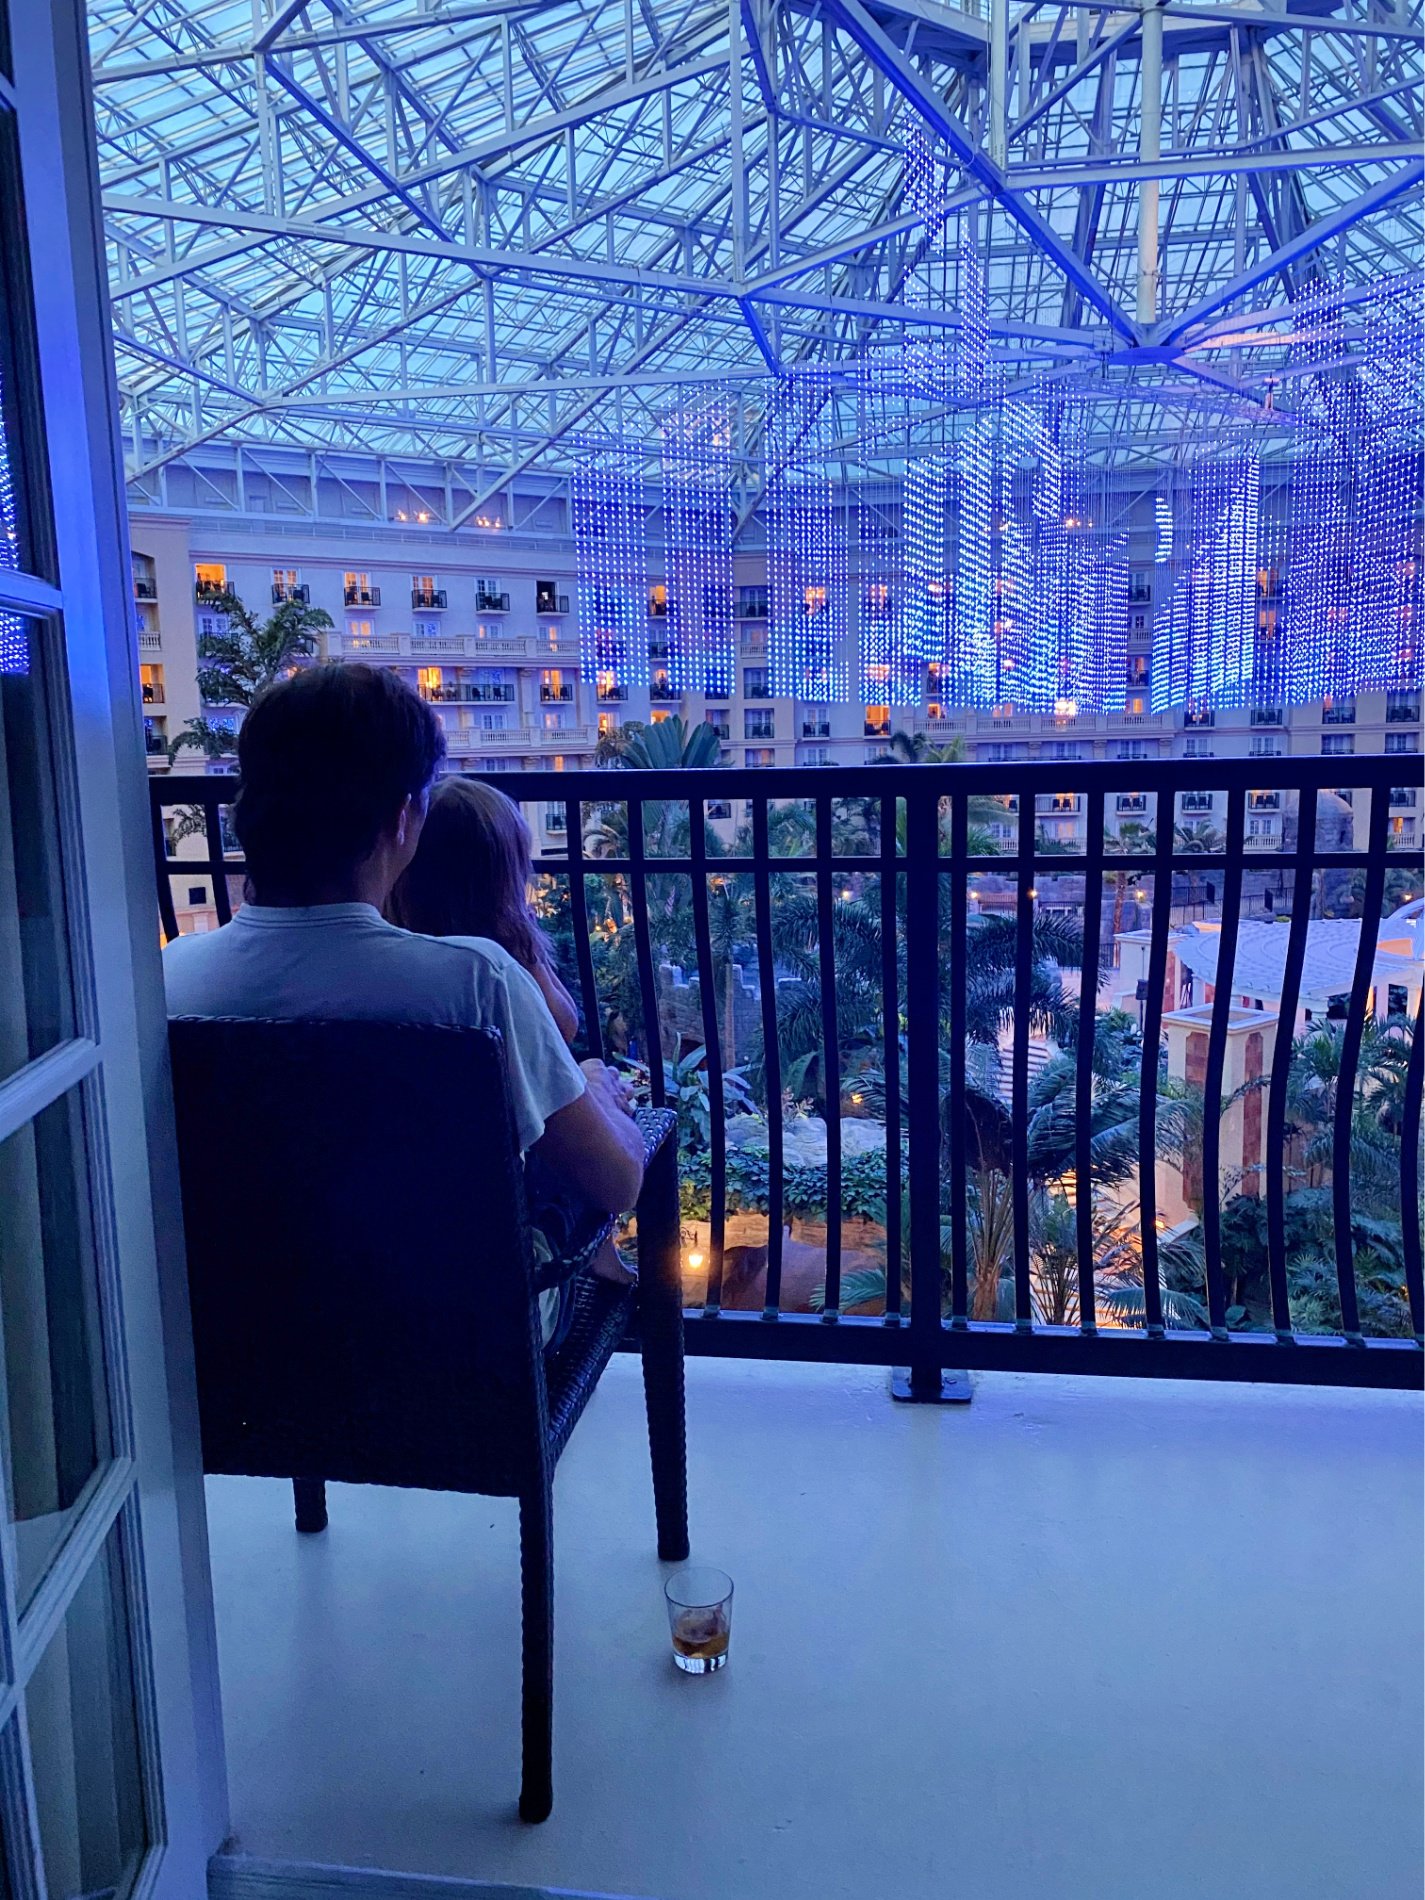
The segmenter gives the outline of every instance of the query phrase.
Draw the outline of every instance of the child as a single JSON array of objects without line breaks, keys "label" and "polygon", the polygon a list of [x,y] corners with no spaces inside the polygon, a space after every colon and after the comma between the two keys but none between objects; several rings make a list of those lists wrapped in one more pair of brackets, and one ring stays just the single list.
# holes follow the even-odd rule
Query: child
[{"label": "child", "polygon": [[[394,888],[386,911],[391,922],[423,936],[489,938],[506,950],[535,980],[565,1041],[572,1044],[578,1032],[578,1010],[555,969],[550,943],[531,912],[529,889],[533,873],[529,829],[518,807],[498,790],[475,780],[452,777],[440,780],[432,792],[417,854]],[[581,1213],[543,1191],[536,1163],[531,1162],[529,1188],[537,1254],[570,1251]],[[632,1284],[637,1276],[625,1267],[611,1241],[600,1250],[590,1270],[620,1284]]]}]

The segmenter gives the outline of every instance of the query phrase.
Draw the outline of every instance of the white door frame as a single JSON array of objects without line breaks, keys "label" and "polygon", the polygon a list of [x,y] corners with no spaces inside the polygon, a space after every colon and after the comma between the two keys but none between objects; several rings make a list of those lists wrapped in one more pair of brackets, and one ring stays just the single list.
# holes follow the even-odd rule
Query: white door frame
[{"label": "white door frame", "polygon": [[[89,1033],[62,1047],[57,1059],[102,1080],[99,1152],[106,1158],[116,1280],[102,1295],[122,1351],[110,1375],[111,1401],[122,1414],[113,1463],[97,1490],[114,1493],[96,1516],[97,1494],[55,1563],[80,1564],[136,1494],[124,1522],[140,1607],[134,1635],[150,1814],[161,1816],[164,1840],[146,1860],[136,1891],[166,1900],[192,1900],[205,1889],[207,1860],[228,1835],[227,1800],[196,1406],[169,1085],[128,539],[99,206],[85,18],[80,0],[9,0],[10,32],[59,581],[32,604],[62,610],[73,736],[72,772],[81,845],[75,928],[90,944]],[[0,573],[0,601],[18,607],[33,582]]]}]

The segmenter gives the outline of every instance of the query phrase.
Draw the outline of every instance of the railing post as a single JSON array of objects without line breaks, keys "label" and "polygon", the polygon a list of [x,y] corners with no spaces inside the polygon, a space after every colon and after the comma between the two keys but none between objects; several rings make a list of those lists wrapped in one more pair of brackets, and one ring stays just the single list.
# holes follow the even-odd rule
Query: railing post
[{"label": "railing post", "polygon": [[911,1300],[909,1368],[892,1371],[892,1397],[919,1403],[966,1402],[972,1396],[967,1373],[946,1378],[942,1366],[943,1341],[940,1195],[939,1008],[939,870],[938,793],[929,786],[907,787],[906,912]]}]

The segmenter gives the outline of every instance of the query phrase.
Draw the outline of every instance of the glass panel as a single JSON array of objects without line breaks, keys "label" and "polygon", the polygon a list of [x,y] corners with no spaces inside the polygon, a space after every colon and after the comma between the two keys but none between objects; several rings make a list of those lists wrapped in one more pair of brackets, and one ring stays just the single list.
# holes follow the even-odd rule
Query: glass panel
[{"label": "glass panel", "polygon": [[48,752],[44,678],[40,662],[39,623],[0,613],[0,1079],[12,1073],[75,1032],[61,872],[58,812]]},{"label": "glass panel", "polygon": [[98,1329],[93,1236],[84,1184],[82,1106],[76,1089],[53,1103],[0,1147],[0,1313],[3,1323],[9,1426],[7,1504],[15,1528],[18,1600],[27,1604],[73,1518],[77,1498],[109,1449]]},{"label": "glass panel", "polygon": [[[40,430],[23,428],[22,417],[28,422],[28,401],[37,386],[31,344],[30,299],[23,265],[28,253],[17,197],[19,174],[13,117],[0,110],[0,255],[0,569],[36,571],[37,560],[32,529],[33,508],[38,499],[38,474],[23,451],[39,444]],[[8,62],[8,33],[0,37],[0,56]]]},{"label": "glass panel", "polygon": [[123,1569],[116,1526],[104,1550],[78,1588],[61,1625],[36,1668],[25,1693],[36,1800],[49,1900],[115,1900],[130,1888],[147,1844],[132,1661],[128,1642]]}]

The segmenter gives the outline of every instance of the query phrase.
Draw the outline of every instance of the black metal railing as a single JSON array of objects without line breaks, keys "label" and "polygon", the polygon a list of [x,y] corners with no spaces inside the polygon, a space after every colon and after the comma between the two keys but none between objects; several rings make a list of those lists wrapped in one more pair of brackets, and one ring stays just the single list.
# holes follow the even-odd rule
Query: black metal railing
[{"label": "black metal railing", "polygon": [[343,589],[344,605],[348,607],[379,607],[382,603],[381,590],[379,586],[365,586],[354,584],[346,584]]},{"label": "black metal railing", "polygon": [[551,591],[537,590],[536,599],[536,613],[567,615],[570,610],[570,597],[566,594],[557,594]]},{"label": "black metal railing", "polygon": [[[584,1012],[586,1053],[629,1058],[684,1122],[685,1215],[690,1226],[688,1348],[696,1353],[908,1366],[912,1393],[932,1397],[951,1367],[1420,1387],[1425,1310],[1420,1231],[1421,1031],[1419,914],[1383,920],[1389,907],[1422,887],[1422,852],[1388,849],[1388,813],[1398,760],[1367,758],[850,767],[833,776],[811,769],[523,774],[494,780],[538,818],[562,810],[565,849],[540,858],[546,919]],[[203,812],[208,840],[219,840],[233,779],[183,776],[151,785],[162,927],[178,930],[173,891],[209,877],[220,923],[241,891],[241,859],[192,836],[170,851],[162,814]],[[1313,918],[1360,920],[1346,994],[1324,999],[1305,988]],[[1237,962],[1246,927],[1267,921],[1281,952],[1278,1000],[1262,1008]],[[1246,850],[1248,797],[1265,783],[1283,794],[1283,845],[1271,854]],[[1207,787],[1220,794],[1218,836],[1187,835],[1170,821],[1178,797]],[[1080,807],[1075,841],[1046,840],[1034,814],[1069,785]],[[1111,821],[1119,796],[1152,801],[1130,849]],[[791,1161],[809,1125],[783,1104],[821,1113],[825,1159]],[[1211,996],[1194,1004],[1192,954],[1215,945]],[[700,818],[745,811],[740,831]],[[1344,773],[1355,801],[1334,797]]]},{"label": "black metal railing", "polygon": [[413,587],[411,591],[411,604],[413,609],[430,611],[447,609],[447,589],[425,589]]},{"label": "black metal railing", "polygon": [[476,611],[480,613],[501,613],[508,612],[510,608],[510,595],[506,592],[493,593],[477,591],[476,600]]},{"label": "black metal railing", "polygon": [[136,600],[149,603],[156,602],[157,596],[156,578],[149,576],[141,576],[135,575],[133,581],[133,592]]},{"label": "black metal railing", "polygon": [[310,585],[301,583],[282,583],[274,582],[271,589],[271,600],[274,605],[280,605],[287,602],[298,602],[307,605],[310,601]]}]

